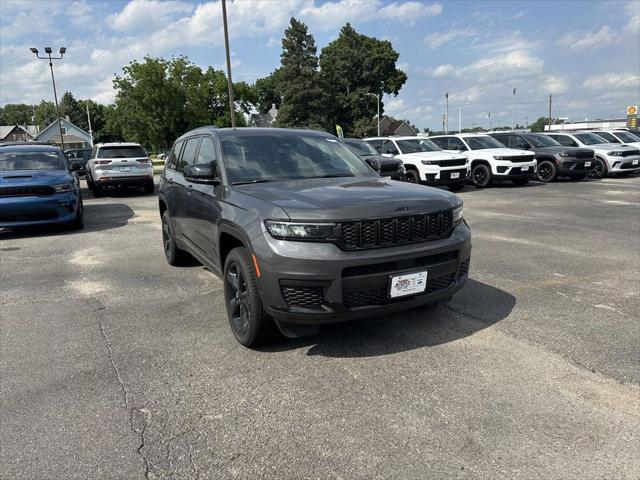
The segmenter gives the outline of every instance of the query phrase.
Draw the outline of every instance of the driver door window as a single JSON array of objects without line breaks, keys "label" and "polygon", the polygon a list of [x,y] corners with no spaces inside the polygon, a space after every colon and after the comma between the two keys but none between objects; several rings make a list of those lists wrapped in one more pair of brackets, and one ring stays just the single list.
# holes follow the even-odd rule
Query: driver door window
[{"label": "driver door window", "polygon": [[459,138],[453,137],[449,137],[448,142],[448,146],[447,150],[462,151],[466,151],[467,149],[464,144]]},{"label": "driver door window", "polygon": [[178,163],[178,172],[183,173],[186,167],[195,163],[196,155],[200,141],[200,137],[194,137],[188,139]]},{"label": "driver door window", "polygon": [[386,140],[383,142],[381,154],[385,155],[385,154],[389,155],[395,155],[399,154],[399,152],[394,142],[390,140]]},{"label": "driver door window", "polygon": [[573,147],[577,147],[579,145],[572,138],[564,135],[560,135],[556,136],[551,136],[562,145],[565,146]]}]

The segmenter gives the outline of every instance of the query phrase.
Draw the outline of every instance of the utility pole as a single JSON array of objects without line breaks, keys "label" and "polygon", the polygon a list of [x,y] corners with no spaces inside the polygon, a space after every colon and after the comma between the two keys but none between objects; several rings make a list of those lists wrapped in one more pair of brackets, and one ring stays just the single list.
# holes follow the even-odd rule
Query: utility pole
[{"label": "utility pole", "polygon": [[93,140],[92,129],[89,111],[89,101],[88,99],[85,103],[86,105],[86,109],[88,124],[90,137],[91,147],[93,147]]},{"label": "utility pole", "polygon": [[448,101],[449,96],[448,92],[445,93],[446,111],[446,123],[444,129],[446,135],[448,132],[448,122],[449,118]]},{"label": "utility pole", "polygon": [[53,86],[55,103],[59,129],[61,147],[64,152],[65,148],[63,134],[62,125],[60,117],[54,73],[52,60],[61,60],[66,52],[66,47],[61,47],[59,50],[60,57],[52,57],[52,47],[45,47],[45,52],[49,57],[41,56],[40,57],[38,49],[33,47],[29,50],[35,54],[38,59],[48,59],[51,72],[52,82]]},{"label": "utility pole", "polygon": [[512,115],[512,131],[515,130],[515,112],[516,92],[516,88],[513,88],[513,96]]},{"label": "utility pole", "polygon": [[377,136],[379,137],[381,136],[380,127],[380,120],[381,122],[380,115],[380,95],[375,93],[368,93],[366,94],[372,96],[376,97],[377,103]]},{"label": "utility pole", "polygon": [[458,133],[461,133],[461,107],[459,107],[458,110]]},{"label": "utility pole", "polygon": [[446,114],[443,114],[442,121],[442,127],[443,131],[445,131],[446,134],[445,125]]},{"label": "utility pole", "polygon": [[548,123],[549,131],[551,131],[552,119],[551,114],[552,116],[552,96],[553,95],[549,94],[549,106],[548,119]]},{"label": "utility pole", "polygon": [[226,4],[226,0],[221,1],[222,6],[223,20],[224,31],[225,47],[226,54],[227,74],[228,88],[229,98],[229,102],[231,117],[231,125],[234,130],[236,126],[235,121],[234,101],[233,92],[233,88],[231,68],[230,54],[228,32],[227,17]]}]

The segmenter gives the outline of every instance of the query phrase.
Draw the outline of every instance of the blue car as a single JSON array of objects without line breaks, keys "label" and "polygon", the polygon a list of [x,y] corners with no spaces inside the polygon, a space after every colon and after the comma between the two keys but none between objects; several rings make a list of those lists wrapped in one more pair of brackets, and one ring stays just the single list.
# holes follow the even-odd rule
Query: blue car
[{"label": "blue car", "polygon": [[0,229],[50,224],[58,224],[77,229],[83,228],[83,206],[78,175],[76,171],[80,169],[81,165],[74,163],[70,166],[62,150],[54,145],[23,142],[24,143],[0,144]]}]

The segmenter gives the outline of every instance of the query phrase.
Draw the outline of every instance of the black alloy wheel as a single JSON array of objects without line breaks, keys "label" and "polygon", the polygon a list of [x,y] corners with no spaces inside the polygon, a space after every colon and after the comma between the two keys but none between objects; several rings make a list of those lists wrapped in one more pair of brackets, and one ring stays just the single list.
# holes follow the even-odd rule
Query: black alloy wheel
[{"label": "black alloy wheel", "polygon": [[489,167],[485,164],[477,164],[473,169],[471,173],[471,180],[473,185],[479,188],[483,188],[489,185],[491,181],[492,176]]},{"label": "black alloy wheel", "polygon": [[162,214],[162,234],[163,248],[167,262],[173,266],[180,266],[187,265],[191,259],[188,253],[180,249],[176,245],[174,232],[170,215],[168,210],[164,210]]},{"label": "black alloy wheel", "polygon": [[234,333],[242,337],[247,335],[249,328],[251,309],[247,284],[242,269],[238,267],[237,263],[232,262],[228,265],[225,277],[225,296],[230,322]]},{"label": "black alloy wheel", "polygon": [[549,161],[544,161],[539,164],[537,171],[537,177],[539,181],[546,183],[552,182],[557,177],[557,173],[558,169],[557,169],[556,165]]},{"label": "black alloy wheel", "polygon": [[589,171],[588,176],[590,178],[598,179],[603,177],[606,173],[607,169],[605,162],[599,158],[595,158],[595,162],[593,168]]},{"label": "black alloy wheel", "polygon": [[416,183],[414,184],[420,183],[419,173],[416,170],[410,169],[406,171],[406,181],[410,183]]}]

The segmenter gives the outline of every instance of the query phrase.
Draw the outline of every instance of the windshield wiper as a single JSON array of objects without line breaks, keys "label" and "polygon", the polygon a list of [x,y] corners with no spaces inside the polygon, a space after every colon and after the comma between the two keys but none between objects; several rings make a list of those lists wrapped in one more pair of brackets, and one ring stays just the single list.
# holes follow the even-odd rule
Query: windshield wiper
[{"label": "windshield wiper", "polygon": [[233,181],[232,185],[241,185],[250,184],[263,183],[270,182],[273,180],[265,179],[256,179],[254,180],[234,182]]},{"label": "windshield wiper", "polygon": [[308,177],[306,178],[333,178],[348,177],[352,177],[356,176],[350,173],[333,173],[335,174],[330,174],[318,176]]}]

